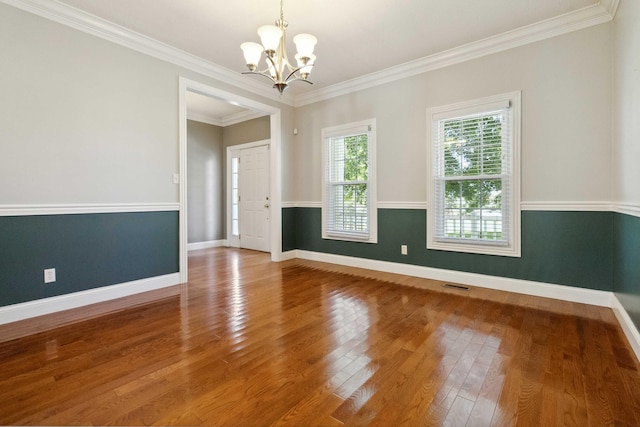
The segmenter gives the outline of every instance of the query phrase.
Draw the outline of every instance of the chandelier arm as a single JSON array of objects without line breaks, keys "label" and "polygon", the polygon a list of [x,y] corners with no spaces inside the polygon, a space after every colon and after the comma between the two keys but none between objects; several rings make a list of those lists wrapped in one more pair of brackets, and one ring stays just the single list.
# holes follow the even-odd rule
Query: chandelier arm
[{"label": "chandelier arm", "polygon": [[[268,77],[271,78],[274,82],[275,83],[281,82],[281,73],[273,59],[269,56],[267,54],[266,58],[271,64],[273,68],[273,70],[275,70],[276,77],[274,79],[272,76],[264,74]],[[269,67],[266,68],[265,72],[269,72]]]},{"label": "chandelier arm", "polygon": [[249,75],[249,74],[254,75],[258,75],[266,78],[270,80],[275,84],[278,83],[274,78],[267,74],[264,74],[264,72],[248,71],[246,72],[242,72],[242,74]]},{"label": "chandelier arm", "polygon": [[285,82],[286,84],[290,84],[290,83],[298,81],[305,82],[309,84],[313,85],[313,82],[310,81],[299,77],[297,77],[290,80],[286,80]]},{"label": "chandelier arm", "polygon": [[[309,65],[306,65],[298,67],[294,69],[290,73],[284,81],[287,82],[289,82],[292,76],[297,72],[303,68],[308,67],[313,67],[313,64]],[[300,77],[296,77],[296,79],[292,79],[291,81],[298,80],[306,81],[312,84],[312,82],[310,82]]]}]

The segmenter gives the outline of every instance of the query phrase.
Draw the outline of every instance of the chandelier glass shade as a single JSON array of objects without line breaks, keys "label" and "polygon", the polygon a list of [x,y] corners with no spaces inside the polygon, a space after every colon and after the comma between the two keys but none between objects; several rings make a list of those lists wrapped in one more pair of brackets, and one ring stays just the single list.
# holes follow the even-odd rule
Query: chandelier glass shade
[{"label": "chandelier glass shade", "polygon": [[[256,74],[269,78],[273,83],[275,88],[281,93],[287,88],[289,83],[296,81],[303,81],[312,85],[308,78],[317,57],[313,53],[317,40],[312,34],[298,34],[293,39],[297,52],[294,58],[296,62],[294,66],[289,61],[286,50],[286,31],[288,24],[284,18],[283,9],[283,0],[280,1],[280,18],[272,25],[265,25],[260,27],[257,32],[262,43],[246,42],[240,45],[249,71],[242,74]],[[259,63],[264,54],[266,65],[263,70],[259,70]]]}]

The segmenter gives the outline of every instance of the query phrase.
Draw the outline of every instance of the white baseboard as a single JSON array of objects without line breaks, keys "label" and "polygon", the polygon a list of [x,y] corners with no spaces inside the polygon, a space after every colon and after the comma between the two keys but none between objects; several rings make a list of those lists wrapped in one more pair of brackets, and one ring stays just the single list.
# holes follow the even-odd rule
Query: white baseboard
[{"label": "white baseboard", "polygon": [[568,286],[492,276],[397,263],[300,250],[286,252],[288,259],[295,257],[304,259],[398,274],[481,287],[523,294],[556,299],[611,308],[617,319],[638,360],[640,360],[640,333],[626,311],[613,292],[587,289]]},{"label": "white baseboard", "polygon": [[640,333],[630,317],[620,302],[615,294],[612,294],[612,309],[635,354],[639,361],[640,359]]},{"label": "white baseboard", "polygon": [[300,250],[286,252],[288,259],[295,257],[304,259],[404,275],[481,287],[511,292],[611,308],[615,315],[638,360],[640,360],[640,333],[626,311],[613,292],[587,289],[568,286],[477,274],[375,260]]},{"label": "white baseboard", "polygon": [[282,252],[280,259],[280,261],[285,261],[297,258],[299,250],[289,250],[291,251]]},{"label": "white baseboard", "polygon": [[5,324],[53,313],[111,300],[179,284],[179,272],[165,275],[123,283],[42,299],[0,307],[0,324]]},{"label": "white baseboard", "polygon": [[296,257],[304,259],[330,263],[417,277],[481,287],[523,294],[563,300],[599,306],[611,307],[612,292],[603,291],[515,279],[420,266],[323,253],[300,250],[296,250]]},{"label": "white baseboard", "polygon": [[207,241],[202,242],[188,243],[187,246],[187,250],[189,251],[217,247],[221,247],[228,246],[228,243],[226,239],[221,240]]}]

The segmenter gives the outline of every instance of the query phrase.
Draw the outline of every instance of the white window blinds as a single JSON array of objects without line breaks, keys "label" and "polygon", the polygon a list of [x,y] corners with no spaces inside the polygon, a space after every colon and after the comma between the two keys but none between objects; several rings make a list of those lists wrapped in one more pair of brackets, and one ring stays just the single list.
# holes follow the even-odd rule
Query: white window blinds
[{"label": "white window blinds", "polygon": [[374,242],[376,237],[375,228],[375,167],[374,162],[375,122],[368,121],[364,123],[357,123],[331,128],[323,129],[324,153],[323,229],[323,238]]},{"label": "white window blinds", "polygon": [[508,98],[468,104],[459,107],[451,106],[431,113],[431,145],[432,173],[430,185],[430,216],[428,246],[435,249],[458,250],[470,252],[493,253],[491,249],[477,249],[482,246],[495,248],[497,254],[518,256],[519,252],[519,240],[514,232],[519,225],[519,212],[516,219],[515,208],[519,201],[519,191],[515,191],[517,167],[514,158],[514,99]]}]

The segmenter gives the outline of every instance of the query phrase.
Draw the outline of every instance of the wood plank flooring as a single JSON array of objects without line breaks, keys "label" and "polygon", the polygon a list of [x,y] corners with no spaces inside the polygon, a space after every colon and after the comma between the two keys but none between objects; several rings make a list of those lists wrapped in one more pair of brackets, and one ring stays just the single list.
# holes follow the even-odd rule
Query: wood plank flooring
[{"label": "wood plank flooring", "polygon": [[0,343],[0,425],[93,425],[346,426],[441,426],[640,426],[640,376],[638,362],[609,309],[475,288],[468,291],[444,289],[439,282],[297,260],[271,264],[267,254],[235,249],[214,248],[190,253],[190,280],[178,294],[94,318]]}]

